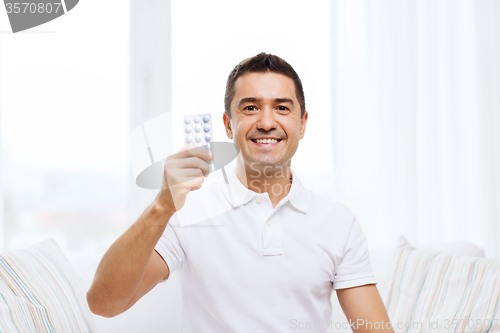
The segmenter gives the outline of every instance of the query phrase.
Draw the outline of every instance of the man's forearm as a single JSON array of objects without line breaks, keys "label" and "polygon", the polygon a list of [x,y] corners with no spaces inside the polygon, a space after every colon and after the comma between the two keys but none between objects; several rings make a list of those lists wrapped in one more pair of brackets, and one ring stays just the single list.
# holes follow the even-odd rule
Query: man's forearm
[{"label": "man's forearm", "polygon": [[97,270],[92,284],[87,294],[87,299],[92,312],[111,316],[122,313],[137,290],[143,278],[147,265],[157,243],[175,210],[169,209],[160,205],[155,202],[146,209],[132,226],[114,242],[102,258]]}]

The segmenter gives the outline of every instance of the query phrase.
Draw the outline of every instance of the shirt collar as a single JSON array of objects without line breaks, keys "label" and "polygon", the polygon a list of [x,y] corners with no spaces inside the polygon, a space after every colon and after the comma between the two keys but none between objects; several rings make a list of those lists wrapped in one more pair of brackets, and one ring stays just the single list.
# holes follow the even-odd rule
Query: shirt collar
[{"label": "shirt collar", "polygon": [[[234,207],[238,207],[247,203],[259,194],[247,188],[238,178],[236,174],[236,168],[234,167],[227,173],[228,183],[230,183],[223,187],[223,191],[226,198]],[[287,196],[283,200],[287,199],[294,207],[304,213],[307,213],[310,206],[311,196],[311,192],[303,186],[296,173],[292,168],[291,170],[293,179],[291,188]]]},{"label": "shirt collar", "polygon": [[293,179],[292,180],[292,185],[287,197],[292,205],[296,208],[306,214],[310,206],[312,193],[305,187],[303,185],[296,173],[292,168],[291,170]]}]

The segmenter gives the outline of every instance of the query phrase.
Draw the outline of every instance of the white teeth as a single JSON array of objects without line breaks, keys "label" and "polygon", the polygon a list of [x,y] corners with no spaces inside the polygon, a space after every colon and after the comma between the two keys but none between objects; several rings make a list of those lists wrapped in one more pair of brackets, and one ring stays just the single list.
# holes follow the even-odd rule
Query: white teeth
[{"label": "white teeth", "polygon": [[257,139],[256,142],[259,143],[263,143],[267,144],[272,143],[276,143],[279,141],[276,139]]}]

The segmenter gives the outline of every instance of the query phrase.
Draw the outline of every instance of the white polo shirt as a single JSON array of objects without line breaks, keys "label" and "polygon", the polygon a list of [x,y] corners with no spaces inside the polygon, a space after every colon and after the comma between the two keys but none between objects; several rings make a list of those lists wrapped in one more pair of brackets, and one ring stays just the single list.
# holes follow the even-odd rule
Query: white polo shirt
[{"label": "white polo shirt", "polygon": [[222,181],[189,193],[184,207],[173,215],[155,248],[168,265],[171,272],[178,271],[182,302],[182,333],[259,332],[297,332],[300,323],[305,327],[315,327],[309,332],[326,332],[325,323],[330,324],[332,310],[330,298],[333,290],[376,283],[370,263],[366,238],[354,213],[343,204],[322,199],[303,187],[295,172],[292,169],[293,181],[288,195],[273,209],[268,193],[257,193],[247,189],[238,179],[234,170],[228,173],[229,186]]}]

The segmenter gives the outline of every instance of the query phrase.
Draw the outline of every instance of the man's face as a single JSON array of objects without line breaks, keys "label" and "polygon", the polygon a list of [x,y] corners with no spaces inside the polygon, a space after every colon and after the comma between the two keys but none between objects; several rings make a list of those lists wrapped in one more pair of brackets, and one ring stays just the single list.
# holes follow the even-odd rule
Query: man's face
[{"label": "man's face", "polygon": [[308,115],[306,111],[302,119],[300,106],[295,93],[295,86],[292,79],[280,74],[269,72],[265,73],[248,73],[239,77],[235,84],[235,94],[231,104],[231,120],[224,113],[224,121],[228,137],[234,141],[239,147],[245,164],[252,167],[279,166],[289,165],[291,159],[297,149],[299,141],[304,135]]}]

